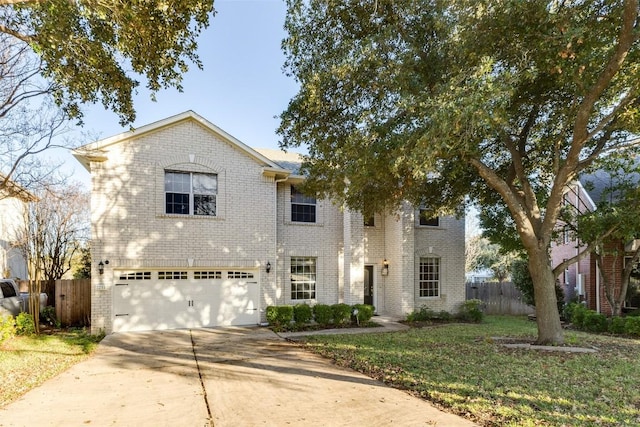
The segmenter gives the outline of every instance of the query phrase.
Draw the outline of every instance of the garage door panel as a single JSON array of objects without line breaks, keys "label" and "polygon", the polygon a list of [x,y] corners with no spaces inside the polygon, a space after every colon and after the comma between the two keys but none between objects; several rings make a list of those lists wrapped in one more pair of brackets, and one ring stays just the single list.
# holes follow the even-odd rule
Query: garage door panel
[{"label": "garage door panel", "polygon": [[[133,331],[184,328],[257,324],[260,320],[258,306],[259,286],[256,281],[248,281],[244,278],[218,279],[196,279],[190,274],[188,280],[153,280],[157,276],[152,272],[150,280],[119,281],[114,288],[113,300],[114,324],[114,331]],[[255,274],[234,271],[235,276],[240,274],[251,279]]]}]

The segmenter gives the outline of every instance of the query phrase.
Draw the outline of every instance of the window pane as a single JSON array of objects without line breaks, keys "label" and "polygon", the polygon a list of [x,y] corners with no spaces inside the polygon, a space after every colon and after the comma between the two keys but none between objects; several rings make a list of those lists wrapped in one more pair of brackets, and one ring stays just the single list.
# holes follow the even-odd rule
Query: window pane
[{"label": "window pane", "polygon": [[201,174],[193,173],[193,194],[204,194],[213,195],[217,194],[217,176],[213,174]]},{"label": "window pane", "polygon": [[170,193],[166,193],[166,214],[180,214],[189,215],[189,194]]},{"label": "window pane", "polygon": [[312,205],[296,204],[292,203],[291,208],[291,222],[301,222],[316,223],[316,206]]},{"label": "window pane", "polygon": [[315,205],[316,203],[316,198],[311,196],[308,196],[299,191],[293,186],[291,186],[291,201],[295,203],[311,204]]},{"label": "window pane", "polygon": [[188,193],[191,191],[190,186],[190,173],[169,172],[165,172],[165,191],[169,192],[184,193]]},{"label": "window pane", "polygon": [[426,211],[427,210],[420,209],[419,214],[419,224],[425,226],[439,226],[439,217],[428,217]]},{"label": "window pane", "polygon": [[216,196],[204,195],[194,195],[194,215],[203,215],[216,216]]},{"label": "window pane", "polygon": [[433,257],[421,258],[419,268],[419,297],[439,297],[439,281],[440,259]]},{"label": "window pane", "polygon": [[308,299],[314,299],[316,296],[316,258],[291,258],[291,300]]}]

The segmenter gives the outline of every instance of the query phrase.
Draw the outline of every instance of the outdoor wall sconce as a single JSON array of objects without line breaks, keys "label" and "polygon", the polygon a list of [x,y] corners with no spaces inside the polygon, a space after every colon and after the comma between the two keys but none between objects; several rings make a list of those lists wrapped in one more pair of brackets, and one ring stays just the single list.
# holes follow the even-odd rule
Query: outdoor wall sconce
[{"label": "outdoor wall sconce", "polygon": [[384,259],[382,264],[381,275],[383,276],[387,276],[389,272],[389,262],[386,260],[388,259]]},{"label": "outdoor wall sconce", "polygon": [[109,261],[107,260],[103,261],[105,262],[101,261],[98,264],[98,271],[101,276],[104,272],[104,266],[109,264]]},{"label": "outdoor wall sconce", "polygon": [[270,273],[271,269],[271,266],[270,262],[267,262],[265,267],[266,271],[266,273]]}]

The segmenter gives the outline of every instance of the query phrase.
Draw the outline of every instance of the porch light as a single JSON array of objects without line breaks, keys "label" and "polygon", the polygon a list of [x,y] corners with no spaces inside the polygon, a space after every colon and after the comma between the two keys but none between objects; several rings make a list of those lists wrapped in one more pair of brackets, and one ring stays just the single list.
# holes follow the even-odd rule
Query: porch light
[{"label": "porch light", "polygon": [[104,266],[109,264],[109,261],[107,260],[103,261],[105,262],[101,261],[98,264],[98,271],[101,276],[104,272]]},{"label": "porch light", "polygon": [[265,267],[266,271],[266,273],[270,273],[271,269],[271,266],[270,262],[267,262]]},{"label": "porch light", "polygon": [[389,273],[389,262],[386,260],[388,259],[384,259],[382,264],[381,275],[383,276],[387,276]]}]

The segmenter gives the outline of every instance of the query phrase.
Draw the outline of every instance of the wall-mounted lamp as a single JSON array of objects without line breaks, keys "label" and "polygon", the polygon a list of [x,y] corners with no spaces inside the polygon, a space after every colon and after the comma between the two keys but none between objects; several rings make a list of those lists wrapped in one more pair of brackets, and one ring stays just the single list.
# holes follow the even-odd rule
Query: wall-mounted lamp
[{"label": "wall-mounted lamp", "polygon": [[381,275],[383,276],[387,276],[389,273],[389,262],[386,260],[388,259],[384,259],[382,264]]},{"label": "wall-mounted lamp", "polygon": [[271,269],[271,266],[270,262],[267,262],[265,267],[266,271],[266,273],[270,273]]},{"label": "wall-mounted lamp", "polygon": [[104,272],[104,266],[109,264],[109,261],[107,260],[103,261],[105,262],[101,261],[98,264],[98,271],[101,276]]}]

